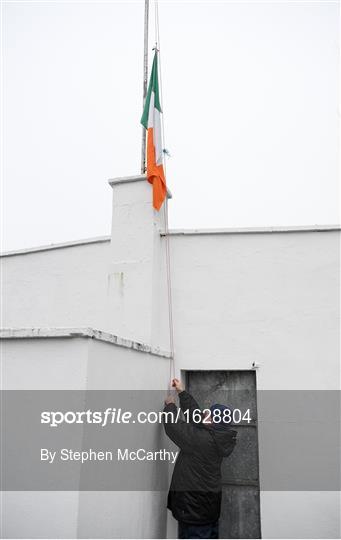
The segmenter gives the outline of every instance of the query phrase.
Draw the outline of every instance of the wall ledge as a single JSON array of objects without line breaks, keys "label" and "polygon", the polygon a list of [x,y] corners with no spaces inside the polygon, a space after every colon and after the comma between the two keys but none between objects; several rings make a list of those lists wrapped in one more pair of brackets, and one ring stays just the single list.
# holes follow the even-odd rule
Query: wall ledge
[{"label": "wall ledge", "polygon": [[[195,229],[171,229],[168,234],[171,236],[220,235],[249,234],[291,233],[312,232],[324,232],[341,231],[341,225],[308,225],[306,226],[284,226],[262,227],[229,228]],[[0,253],[0,257],[9,257],[66,248],[70,248],[84,245],[110,242],[111,236],[101,236],[92,238],[84,239],[61,243],[40,246],[4,252]],[[166,236],[166,231],[159,231],[162,237]]]},{"label": "wall ledge", "polygon": [[[117,185],[131,183],[135,182],[146,181],[147,179],[146,175],[133,175],[135,176],[118,177],[113,179],[109,179],[108,181],[109,185],[113,188]],[[167,186],[167,198],[171,200],[172,196],[171,192]]]},{"label": "wall ledge", "polygon": [[[317,225],[295,226],[252,227],[236,228],[196,229],[171,229],[168,233],[169,236],[179,236],[186,235],[190,236],[197,235],[218,235],[251,234],[287,233],[318,232],[341,231],[341,226],[336,224],[337,225]],[[167,236],[166,231],[160,231],[160,236]]]},{"label": "wall ledge", "polygon": [[0,257],[7,257],[27,254],[47,251],[80,246],[91,244],[109,242],[111,238],[110,236],[100,236],[96,237],[78,240],[60,243],[55,244],[51,244],[29,248],[26,248],[10,251],[0,253]]},{"label": "wall ledge", "polygon": [[89,338],[108,343],[113,344],[113,345],[151,354],[165,358],[170,358],[171,356],[170,352],[161,350],[160,348],[137,342],[106,332],[88,327],[84,328],[55,327],[49,328],[29,327],[31,328],[4,328],[0,329],[0,339],[20,339],[43,338]]}]

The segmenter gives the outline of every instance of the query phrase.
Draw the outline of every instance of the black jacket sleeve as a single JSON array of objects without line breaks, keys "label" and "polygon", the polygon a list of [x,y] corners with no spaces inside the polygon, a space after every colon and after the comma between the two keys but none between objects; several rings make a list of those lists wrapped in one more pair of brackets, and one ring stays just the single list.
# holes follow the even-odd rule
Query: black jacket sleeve
[{"label": "black jacket sleeve", "polygon": [[[193,424],[198,424],[198,415],[199,411],[201,412],[200,406],[191,394],[190,394],[185,390],[179,393],[180,407],[182,411],[188,412],[188,416],[185,417],[191,422],[195,423]],[[193,416],[194,413],[194,418]]]},{"label": "black jacket sleeve", "polygon": [[163,418],[164,427],[167,435],[178,447],[187,452],[192,452],[195,447],[196,433],[196,428],[191,424],[181,419],[178,408],[173,402],[164,407],[164,412],[168,413],[172,413],[167,416],[167,418]]}]

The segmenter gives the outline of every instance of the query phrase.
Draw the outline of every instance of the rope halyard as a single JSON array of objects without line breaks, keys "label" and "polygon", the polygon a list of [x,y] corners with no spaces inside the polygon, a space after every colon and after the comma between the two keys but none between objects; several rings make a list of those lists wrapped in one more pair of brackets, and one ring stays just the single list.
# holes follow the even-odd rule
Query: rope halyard
[{"label": "rope halyard", "polygon": [[[170,370],[169,385],[171,380],[175,377],[174,330],[173,320],[172,297],[171,266],[169,228],[168,209],[168,199],[166,195],[163,207],[164,213],[165,242],[166,248],[166,268],[167,286],[168,308],[169,337],[171,358],[170,359]],[[159,59],[159,71],[160,91],[161,103],[163,107],[162,77],[160,43],[159,21],[158,4],[158,0],[155,0],[155,45],[154,49],[157,51]],[[161,127],[162,125],[162,147],[165,148],[165,131],[164,118],[162,114]],[[166,159],[164,159],[164,169],[166,178],[167,178],[166,169]]]}]

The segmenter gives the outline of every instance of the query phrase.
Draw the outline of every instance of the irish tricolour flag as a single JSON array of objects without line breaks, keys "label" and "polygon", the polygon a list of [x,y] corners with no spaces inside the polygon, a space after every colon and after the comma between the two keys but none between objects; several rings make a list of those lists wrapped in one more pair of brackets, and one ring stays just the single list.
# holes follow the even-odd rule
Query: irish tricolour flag
[{"label": "irish tricolour flag", "polygon": [[147,131],[147,179],[153,186],[153,205],[156,210],[160,210],[166,195],[166,183],[163,166],[163,155],[161,129],[161,121],[160,116],[162,111],[161,109],[159,93],[158,73],[157,50],[155,52],[150,79],[142,118],[141,122]]}]

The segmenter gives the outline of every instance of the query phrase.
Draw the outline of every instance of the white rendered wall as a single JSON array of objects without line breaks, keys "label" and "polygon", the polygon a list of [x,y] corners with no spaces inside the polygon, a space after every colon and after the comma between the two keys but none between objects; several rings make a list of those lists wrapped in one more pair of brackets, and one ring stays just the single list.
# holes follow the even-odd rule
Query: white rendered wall
[{"label": "white rendered wall", "polygon": [[2,258],[1,263],[2,268],[3,304],[2,327],[89,327],[107,330],[107,317],[105,301],[107,297],[108,283],[108,268],[110,252],[110,242],[95,243],[16,255]]},{"label": "white rendered wall", "polygon": [[[339,347],[339,275],[340,231],[318,232],[307,232],[198,235],[175,235],[170,238],[172,269],[174,329],[177,368],[181,370],[192,369],[251,369],[253,361],[260,365],[257,374],[258,389],[338,389],[340,382]],[[154,334],[161,336],[165,348],[169,340],[166,315],[156,318],[160,323]],[[161,301],[159,305],[160,314],[167,308]]]},{"label": "white rendered wall", "polygon": [[[230,370],[251,369],[254,361],[260,366],[257,370],[257,389],[262,390],[285,389],[311,389],[330,390],[340,388],[339,311],[339,265],[340,233],[336,232],[310,232],[181,236],[171,236],[172,271],[176,365],[178,374],[183,370],[217,369]],[[261,491],[261,525],[263,538],[340,538],[340,492],[273,492]],[[266,467],[262,460],[262,418],[259,418],[259,436],[260,484],[262,488],[262,469]],[[162,336],[167,345],[167,325],[161,326],[165,319],[159,316],[160,326],[154,334]],[[173,538],[175,527],[170,518],[168,533]]]},{"label": "white rendered wall", "polygon": [[[88,345],[86,339],[68,339],[52,340],[6,340],[1,343],[1,359],[2,389],[9,390],[75,389],[80,390],[85,389],[87,356]],[[54,492],[24,491],[20,492],[6,491],[1,493],[2,499],[2,534],[4,538],[51,538],[51,533],[57,538],[76,538],[77,532],[78,492]]]},{"label": "white rendered wall", "polygon": [[[11,390],[26,389],[76,390],[125,389],[144,389],[146,381],[146,374],[149,374],[148,388],[153,389],[167,388],[169,368],[169,359],[86,338],[30,338],[2,340],[1,367],[3,375],[2,388]],[[166,493],[150,492],[76,492],[70,491],[60,492],[2,492],[2,535],[6,538],[161,538],[166,535]],[[155,425],[155,429],[161,430],[163,426]]]},{"label": "white rendered wall", "polygon": [[[258,389],[331,389],[339,386],[338,296],[339,278],[339,231],[311,232],[174,236],[170,237],[173,295],[173,316],[177,369],[250,369],[254,361],[260,364],[257,379]],[[121,335],[113,325],[112,314],[120,302],[126,320],[131,312],[136,324],[145,325],[145,304],[144,275],[140,274],[140,288],[134,282],[134,302],[129,292],[129,279],[122,289],[117,290],[112,284],[110,243],[106,242],[3,258],[3,327],[81,327],[89,326]],[[150,302],[153,318],[151,343],[169,351],[168,317],[165,270],[164,237],[161,238],[162,249],[154,273],[160,289],[154,290]]]},{"label": "white rendered wall", "polygon": [[[78,526],[78,538],[163,538],[166,533],[166,493],[152,492],[87,492],[81,491],[79,495]],[[168,383],[169,363],[168,359],[129,350],[121,354],[121,362],[113,361],[113,347],[109,344],[92,341],[89,345],[88,365],[87,376],[89,390],[132,390],[146,389],[155,390],[166,389]],[[155,430],[163,431],[162,425],[155,425]],[[163,406],[162,401],[159,405],[161,411]]]},{"label": "white rendered wall", "polygon": [[[259,390],[271,389],[336,389],[340,387],[339,338],[339,233],[335,232],[283,233],[201,236],[173,236],[171,240],[172,260],[177,262],[172,266],[176,354],[178,370],[195,369],[250,369],[254,361],[261,366],[257,370],[257,386]],[[340,534],[340,494],[333,492],[273,492],[261,491],[261,525],[263,538],[338,538]],[[260,485],[262,486],[262,424],[259,417],[259,433]]]},{"label": "white rendered wall", "polygon": [[[253,361],[260,365],[257,371],[257,389],[338,389],[340,382],[339,349],[339,231],[312,231],[193,235],[170,235],[174,333],[177,371],[193,369],[251,369]],[[158,218],[151,209],[151,189],[148,183],[113,185],[114,214],[112,243],[99,243],[4,258],[6,267],[4,293],[11,302],[6,301],[3,326],[23,327],[40,326],[90,326],[135,339],[145,338],[149,343],[167,350],[169,346],[165,261],[165,237],[157,237]],[[338,493],[271,493],[262,491],[260,496],[263,537],[317,538],[334,537],[339,534]],[[148,371],[142,370],[140,384],[150,384]],[[131,375],[134,371],[130,363],[122,367],[122,373]],[[260,479],[262,485],[262,449],[260,445]],[[143,510],[141,506],[135,519],[142,521]]]}]

